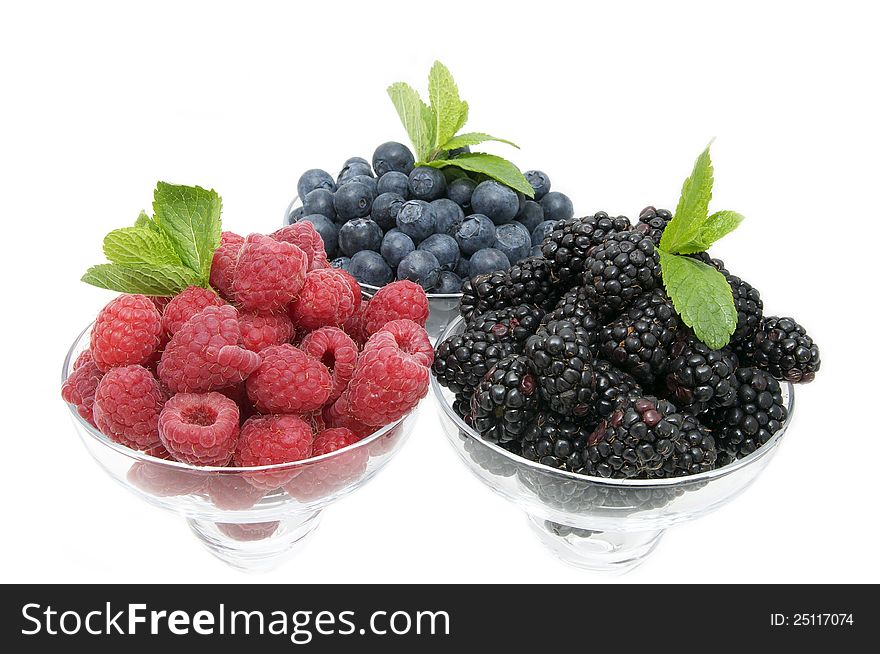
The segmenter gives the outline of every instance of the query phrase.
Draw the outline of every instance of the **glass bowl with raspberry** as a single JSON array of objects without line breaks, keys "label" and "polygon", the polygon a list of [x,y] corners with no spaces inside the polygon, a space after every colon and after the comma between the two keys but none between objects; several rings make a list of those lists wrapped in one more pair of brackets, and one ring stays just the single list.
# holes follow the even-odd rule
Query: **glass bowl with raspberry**
[{"label": "glass bowl with raspberry", "polygon": [[[457,281],[445,274],[442,278],[438,275],[437,285],[426,293],[429,301],[429,313],[425,327],[433,344],[446,327],[458,314],[458,308],[462,294],[459,289],[461,278],[456,275]],[[323,239],[338,240],[339,226],[328,220],[321,220],[322,216],[318,216],[313,223]],[[286,226],[302,218],[303,205],[297,195],[284,211],[283,225]],[[359,280],[360,286],[365,297],[372,297],[385,285],[367,283]],[[336,266],[340,265],[347,266],[345,258],[337,246],[328,253],[332,265]],[[372,263],[381,271],[388,262],[380,263],[382,255],[375,251],[374,262],[368,259],[364,264],[368,269]],[[451,281],[455,290],[443,291],[441,283]],[[390,267],[386,272],[389,276],[386,283],[397,279]],[[352,272],[357,277],[361,276]]]},{"label": "glass bowl with raspberry", "polygon": [[[695,474],[649,479],[591,476],[543,464],[522,456],[514,440],[504,446],[486,440],[455,411],[461,401],[432,374],[431,387],[445,435],[467,467],[490,489],[523,509],[534,532],[557,557],[574,566],[592,570],[625,572],[642,563],[655,548],[667,528],[702,517],[724,506],[749,487],[775,456],[791,421],[794,405],[794,388],[787,382],[779,382],[780,402],[786,411],[781,425],[763,445],[741,458],[730,457],[723,465]],[[464,321],[460,318],[451,323],[440,338],[440,342],[463,331]],[[542,429],[557,429],[553,436],[568,437],[559,426],[543,423]],[[528,436],[518,444],[528,446]],[[551,440],[543,430],[541,436]]]},{"label": "glass bowl with raspberry", "polygon": [[[352,443],[351,433],[346,430],[324,430],[320,445],[315,438],[311,456],[291,463],[237,466],[194,465],[171,459],[161,445],[145,450],[133,449],[108,437],[96,427],[92,404],[68,403],[77,433],[91,456],[118,483],[148,503],[184,517],[193,533],[211,553],[233,567],[248,571],[268,571],[296,552],[303,541],[317,526],[323,509],[353,492],[373,478],[397,452],[412,432],[418,408]],[[89,325],[75,340],[63,362],[62,385],[87,359],[93,325]],[[66,388],[66,400],[89,386],[90,380],[80,375],[81,388]],[[260,440],[257,432],[252,441],[251,456],[259,455]],[[302,420],[291,417],[302,428]],[[210,458],[211,451],[200,453]],[[265,424],[265,430],[277,426]]]}]

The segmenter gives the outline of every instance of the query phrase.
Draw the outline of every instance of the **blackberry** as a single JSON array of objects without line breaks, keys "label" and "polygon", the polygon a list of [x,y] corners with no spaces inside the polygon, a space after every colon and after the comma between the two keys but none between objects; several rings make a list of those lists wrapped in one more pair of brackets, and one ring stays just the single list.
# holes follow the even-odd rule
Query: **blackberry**
[{"label": "blackberry", "polygon": [[538,400],[536,380],[529,361],[524,355],[512,355],[500,360],[486,375],[475,389],[471,402],[470,420],[473,427],[485,439],[491,442],[504,443],[520,439],[536,411]]},{"label": "blackberry", "polygon": [[473,317],[468,324],[468,331],[489,333],[496,337],[499,342],[512,343],[517,349],[517,353],[521,353],[523,344],[528,337],[536,333],[544,316],[544,310],[526,305],[490,311]]},{"label": "blackberry", "polygon": [[593,356],[590,349],[593,335],[574,323],[567,321],[554,321],[549,323],[526,341],[525,353],[535,370],[542,400],[554,411],[564,415],[586,416],[591,411],[595,382],[593,371]]},{"label": "blackberry", "polygon": [[774,377],[794,383],[808,383],[812,381],[821,364],[819,350],[804,328],[791,317],[764,317],[754,334],[740,346],[740,351],[745,361],[752,365],[767,371]]},{"label": "blackberry", "polygon": [[587,254],[593,247],[600,245],[609,234],[631,230],[631,225],[627,217],[621,216],[614,218],[601,211],[591,216],[563,220],[555,224],[554,229],[545,239],[542,246],[542,253],[549,262],[557,278],[563,281],[577,278],[582,273]]},{"label": "blackberry", "polygon": [[671,301],[662,290],[656,289],[638,297],[631,306],[618,317],[599,331],[598,342],[598,355],[630,374],[640,383],[651,384],[667,370],[671,350],[682,327]]},{"label": "blackberry", "polygon": [[472,316],[494,310],[525,304],[546,309],[552,307],[558,299],[560,291],[546,260],[540,257],[530,257],[512,265],[508,271],[497,271],[475,276],[463,282],[459,313],[468,321]]},{"label": "blackberry", "polygon": [[634,230],[649,235],[656,245],[659,245],[660,240],[666,227],[673,217],[673,214],[667,210],[661,209],[657,209],[651,205],[642,210],[639,216],[639,223]]},{"label": "blackberry", "polygon": [[593,404],[593,416],[597,421],[608,417],[628,399],[642,394],[642,389],[632,376],[616,368],[608,361],[597,359],[594,363],[595,389]]},{"label": "blackberry", "polygon": [[730,340],[731,345],[745,340],[751,336],[759,326],[763,315],[763,304],[759,291],[740,278],[730,273],[721,259],[711,258],[704,252],[688,255],[714,267],[723,274],[731,288],[737,312],[737,326]]},{"label": "blackberry", "polygon": [[588,299],[603,316],[613,315],[626,307],[638,296],[644,292],[661,287],[661,276],[659,254],[651,237],[634,231],[610,234],[603,243],[592,249],[584,261],[583,283]]},{"label": "blackberry", "polygon": [[[545,315],[544,322],[548,323],[555,320],[566,320],[576,324],[593,334],[597,334],[601,325],[598,317],[588,302],[584,289],[579,286],[568,290],[558,301],[554,309]],[[593,341],[597,340],[595,335]]]},{"label": "blackberry", "polygon": [[736,395],[732,406],[709,412],[704,420],[714,431],[719,451],[725,453],[721,460],[725,463],[750,454],[769,441],[772,436],[781,429],[788,415],[783,399],[780,383],[767,372],[753,367],[742,367],[734,374],[737,385]]},{"label": "blackberry", "polygon": [[730,406],[735,399],[736,383],[733,376],[738,367],[738,358],[730,347],[713,350],[701,342],[692,333],[688,333],[672,346],[665,380],[667,388],[677,406],[688,412],[696,415],[710,408]]},{"label": "blackberry", "polygon": [[691,415],[679,413],[671,402],[650,396],[643,396],[629,402],[601,423],[589,438],[583,473],[599,477],[656,479],[695,474],[713,469],[718,456],[713,435]]},{"label": "blackberry", "polygon": [[[513,344],[500,342],[497,336],[490,332],[469,330],[462,334],[453,336],[438,345],[432,369],[439,382],[468,403],[475,389],[482,379],[497,362],[516,351]],[[464,416],[468,409],[459,414]]]},{"label": "blackberry", "polygon": [[585,452],[591,430],[580,421],[572,420],[552,411],[540,411],[528,426],[523,436],[521,444],[523,457],[550,467],[575,472],[580,471],[586,461]]}]

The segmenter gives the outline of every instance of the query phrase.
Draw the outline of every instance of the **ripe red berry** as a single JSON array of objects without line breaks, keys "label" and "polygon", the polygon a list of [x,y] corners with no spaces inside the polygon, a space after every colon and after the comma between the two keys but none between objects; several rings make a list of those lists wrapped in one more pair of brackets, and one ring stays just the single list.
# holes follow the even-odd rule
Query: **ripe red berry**
[{"label": "ripe red berry", "polygon": [[191,318],[209,306],[222,306],[227,303],[212,290],[196,286],[190,286],[172,299],[166,306],[162,315],[162,323],[165,333],[169,337],[175,333]]},{"label": "ripe red berry", "polygon": [[[266,415],[250,417],[242,427],[233,458],[234,465],[241,467],[267,466],[294,462],[307,458],[311,455],[313,433],[309,424],[296,415]],[[267,491],[273,490],[288,482],[301,472],[301,468],[294,467],[275,471],[265,471],[246,473],[245,478],[255,487]]]},{"label": "ripe red berry", "polygon": [[333,386],[327,402],[332,402],[340,396],[347,386],[353,374],[358,357],[358,347],[351,337],[337,327],[325,327],[306,334],[299,346],[303,351],[321,361],[330,372]]},{"label": "ripe red berry", "polygon": [[99,369],[105,372],[113,367],[140,364],[146,361],[159,345],[162,331],[161,317],[153,302],[145,295],[127,294],[118,296],[101,310],[92,329],[90,347],[95,363]]},{"label": "ripe red berry", "polygon": [[261,311],[272,311],[281,309],[294,299],[304,284],[308,265],[307,255],[295,245],[257,234],[251,234],[247,238],[239,253],[234,273],[232,287],[236,301],[244,308]]},{"label": "ripe red berry", "polygon": [[214,251],[210,276],[210,284],[220,295],[230,301],[234,300],[232,285],[235,267],[240,251],[245,239],[241,236],[232,232],[223,231],[221,237],[221,245]]},{"label": "ripe red berry", "polygon": [[338,450],[358,442],[361,438],[356,435],[350,430],[346,428],[333,428],[326,429],[316,434],[313,443],[312,452],[312,456],[318,456]]},{"label": "ripe red berry", "polygon": [[247,378],[246,385],[248,395],[256,408],[263,413],[306,413],[317,410],[325,404],[333,388],[329,371],[322,362],[290,344],[266,347],[260,354],[262,361],[259,367]]},{"label": "ripe red berry", "polygon": [[429,305],[426,293],[420,285],[407,280],[400,280],[382,287],[369,301],[363,317],[363,331],[368,338],[389,321],[400,319],[409,319],[423,327],[426,323],[429,311]]},{"label": "ripe red berry", "polygon": [[193,465],[225,466],[231,460],[239,432],[239,408],[234,401],[217,392],[202,393],[178,393],[166,402],[159,418],[158,428],[162,443],[175,459]]},{"label": "ripe red berry", "polygon": [[306,221],[300,221],[284,227],[278,230],[271,235],[274,239],[295,245],[305,252],[308,259],[308,271],[329,267],[329,264],[322,238],[311,223]]},{"label": "ripe red berry", "polygon": [[[391,334],[400,349],[416,358],[425,366],[430,368],[434,359],[434,350],[431,344],[426,330],[409,319],[392,320],[382,326],[377,332],[387,332]],[[369,346],[370,340],[365,345],[365,349]]]},{"label": "ripe red berry", "polygon": [[94,426],[93,407],[96,389],[103,375],[94,362],[90,349],[82,353],[74,364],[74,369],[63,384],[61,393],[64,400],[69,403],[75,405],[80,416]]},{"label": "ripe red berry", "polygon": [[345,272],[335,268],[325,268],[309,272],[297,298],[290,305],[290,316],[296,328],[309,331],[326,326],[338,326],[343,324],[352,316],[360,302],[359,294],[355,295],[349,282],[345,277]]},{"label": "ripe red berry", "polygon": [[94,419],[98,428],[111,439],[133,449],[148,449],[159,444],[158,419],[166,398],[158,382],[149,370],[139,365],[131,365],[111,369],[102,378],[96,387],[93,411]]},{"label": "ripe red berry", "polygon": [[264,312],[243,311],[238,314],[242,346],[254,352],[258,352],[270,346],[283,344],[291,341],[295,333],[293,325],[286,311],[268,313]]}]

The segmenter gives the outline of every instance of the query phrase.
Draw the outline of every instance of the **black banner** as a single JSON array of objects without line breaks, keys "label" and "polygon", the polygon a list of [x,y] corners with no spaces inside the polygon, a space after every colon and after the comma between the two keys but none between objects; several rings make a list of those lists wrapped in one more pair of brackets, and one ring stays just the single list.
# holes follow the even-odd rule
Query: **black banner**
[{"label": "black banner", "polygon": [[683,651],[700,650],[722,642],[727,647],[808,644],[850,645],[880,632],[873,586],[721,586],[551,585],[467,586],[456,585],[366,586],[297,585],[137,586],[20,586],[5,586],[0,604],[3,645],[36,646],[39,651],[55,651],[67,646],[87,645],[89,652],[118,652],[120,646],[138,640],[171,653],[205,645],[211,652],[240,651],[246,646],[269,652],[305,650],[319,652],[366,646],[387,652],[448,651],[451,646],[487,646],[537,652],[573,647],[614,647],[626,650],[667,644]]}]

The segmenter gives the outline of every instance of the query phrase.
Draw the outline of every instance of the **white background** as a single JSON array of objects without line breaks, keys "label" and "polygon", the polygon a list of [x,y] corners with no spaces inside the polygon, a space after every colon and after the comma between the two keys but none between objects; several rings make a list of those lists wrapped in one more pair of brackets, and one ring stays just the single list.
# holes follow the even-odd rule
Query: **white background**
[{"label": "white background", "polygon": [[[179,518],[152,508],[119,488],[97,468],[77,439],[59,394],[59,371],[68,344],[111,296],[77,281],[88,265],[101,262],[100,239],[148,207],[156,180],[214,187],[224,198],[224,226],[240,232],[275,230],[301,171],[314,166],[334,171],[352,154],[369,158],[377,143],[405,138],[384,87],[401,79],[424,89],[428,68],[437,57],[450,66],[471,109],[470,127],[516,140],[522,151],[497,150],[525,168],[542,168],[583,214],[602,209],[634,216],[648,203],[674,208],[681,182],[711,137],[717,179],[712,207],[739,210],[748,220],[712,252],[760,289],[768,314],[794,315],[821,344],[823,367],[816,383],[798,390],[795,421],[776,460],[745,495],[710,517],[672,529],[645,565],[615,582],[877,582],[877,413],[878,119],[876,20],[867,3],[737,2],[720,9],[715,3],[407,2],[266,3],[23,3],[0,10],[0,216],[3,242],[2,397],[4,412],[0,581],[250,581],[204,552]],[[524,515],[472,478],[441,434],[428,398],[416,434],[384,472],[360,492],[331,508],[301,556],[274,572],[254,579],[272,582],[606,582],[610,578],[566,567],[547,553],[529,531]]]}]

